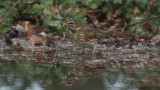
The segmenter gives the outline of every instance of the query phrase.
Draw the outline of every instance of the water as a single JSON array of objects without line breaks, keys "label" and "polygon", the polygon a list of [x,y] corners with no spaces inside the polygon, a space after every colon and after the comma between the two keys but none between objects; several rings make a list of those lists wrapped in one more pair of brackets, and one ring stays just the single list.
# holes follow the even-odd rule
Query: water
[{"label": "water", "polygon": [[[142,45],[137,46],[131,46],[134,48],[130,50],[127,46],[121,47],[107,47],[100,49],[104,51],[100,51],[95,54],[91,54],[87,52],[82,52],[78,49],[62,49],[58,54],[57,61],[55,65],[53,58],[44,58],[45,57],[49,57],[49,55],[54,55],[54,51],[56,49],[52,48],[40,47],[24,48],[12,46],[2,47],[0,50],[0,90],[142,90],[154,90],[160,88],[160,49],[157,47],[145,47]],[[50,54],[46,53],[50,49],[54,50]],[[43,58],[39,58],[41,55]]]},{"label": "water", "polygon": [[11,61],[1,60],[0,67],[0,90],[129,90],[142,89],[142,88],[146,90],[147,88],[158,89],[160,84],[160,70],[137,69],[130,70],[128,69],[120,68],[116,67],[114,68],[109,64],[102,68],[98,67],[88,67],[89,70],[87,72],[87,67],[85,70],[81,71],[81,74],[79,74],[76,85],[72,86],[68,86],[62,82],[66,80],[67,70],[67,66],[62,64],[57,67],[56,69],[52,63],[47,63],[39,64],[33,61],[27,61],[29,62],[23,61]]}]

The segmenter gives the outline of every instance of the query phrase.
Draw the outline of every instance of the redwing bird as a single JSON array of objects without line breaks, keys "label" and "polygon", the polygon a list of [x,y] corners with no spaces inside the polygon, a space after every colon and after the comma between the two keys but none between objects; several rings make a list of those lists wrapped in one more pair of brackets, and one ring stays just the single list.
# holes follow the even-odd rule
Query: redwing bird
[{"label": "redwing bird", "polygon": [[69,37],[73,43],[77,45],[77,44],[80,45],[85,46],[94,47],[95,50],[96,46],[96,45],[100,39],[105,37],[107,35],[104,33],[105,32],[99,29],[95,29],[94,27],[90,27],[89,25],[81,24],[77,21],[75,20],[70,20],[64,23],[63,24],[63,25],[68,27],[68,31],[67,32]]}]

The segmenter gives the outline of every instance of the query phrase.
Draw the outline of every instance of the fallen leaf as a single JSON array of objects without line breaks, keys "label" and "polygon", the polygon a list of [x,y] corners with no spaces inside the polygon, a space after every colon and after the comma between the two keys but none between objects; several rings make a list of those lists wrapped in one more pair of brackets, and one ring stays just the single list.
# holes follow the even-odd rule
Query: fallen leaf
[{"label": "fallen leaf", "polygon": [[116,23],[119,23],[123,20],[120,18],[116,18],[118,19],[114,19],[115,24]]},{"label": "fallen leaf", "polygon": [[138,40],[141,42],[145,42],[145,39],[141,38],[143,39]]},{"label": "fallen leaf", "polygon": [[33,33],[34,31],[34,28],[32,27],[30,22],[28,21],[24,21],[23,24],[24,30],[27,34],[29,38]]},{"label": "fallen leaf", "polygon": [[112,25],[114,26],[112,26],[107,29],[111,30],[116,28],[116,26]]},{"label": "fallen leaf", "polygon": [[139,21],[144,20],[140,17],[136,17],[135,19]]},{"label": "fallen leaf", "polygon": [[91,14],[87,14],[87,15],[94,24],[96,27],[100,27],[99,21],[98,21],[97,17]]},{"label": "fallen leaf", "polygon": [[5,41],[7,45],[12,45],[12,41],[8,38],[6,38]]},{"label": "fallen leaf", "polygon": [[35,35],[31,35],[28,41],[28,44],[33,46],[36,45],[47,45],[48,41],[47,39],[43,39],[42,37]]},{"label": "fallen leaf", "polygon": [[151,32],[153,30],[151,29],[152,27],[151,23],[147,22],[145,22],[143,26],[143,28],[146,32],[147,31]]},{"label": "fallen leaf", "polygon": [[106,17],[108,21],[113,20],[113,16],[114,8],[112,6],[106,15]]},{"label": "fallen leaf", "polygon": [[36,57],[37,60],[43,60],[47,58],[45,56],[41,54],[37,54]]},{"label": "fallen leaf", "polygon": [[58,9],[57,5],[55,6],[51,6],[51,10],[56,14],[58,13]]},{"label": "fallen leaf", "polygon": [[107,24],[107,22],[101,22],[100,25],[102,28],[106,26]]},{"label": "fallen leaf", "polygon": [[140,14],[139,8],[136,6],[135,5],[134,11],[133,11],[136,16],[139,12]]},{"label": "fallen leaf", "polygon": [[61,37],[59,36],[54,36],[53,38],[56,40],[61,40]]},{"label": "fallen leaf", "polygon": [[55,54],[57,50],[53,49],[54,50],[48,50],[46,51],[47,57],[47,59],[54,59]]},{"label": "fallen leaf", "polygon": [[44,37],[46,37],[46,33],[45,32],[41,32],[40,35]]},{"label": "fallen leaf", "polygon": [[122,15],[123,13],[124,12],[120,9],[116,9],[114,14],[113,17],[116,18]]},{"label": "fallen leaf", "polygon": [[29,18],[32,19],[36,20],[36,26],[39,26],[40,24],[40,19],[37,15],[33,14],[31,14],[30,13]]},{"label": "fallen leaf", "polygon": [[153,59],[155,56],[152,54],[150,54],[149,57],[149,59]]},{"label": "fallen leaf", "polygon": [[154,36],[153,35],[152,40],[160,40],[160,34],[158,34]]}]

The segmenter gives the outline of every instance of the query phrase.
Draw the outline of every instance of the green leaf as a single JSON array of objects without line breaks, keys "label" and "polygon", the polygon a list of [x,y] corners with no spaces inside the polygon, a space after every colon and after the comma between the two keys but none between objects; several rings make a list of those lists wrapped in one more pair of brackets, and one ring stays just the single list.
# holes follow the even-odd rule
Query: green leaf
[{"label": "green leaf", "polygon": [[109,3],[107,4],[102,7],[102,11],[103,13],[107,11],[109,11],[109,10],[111,6],[111,4]]},{"label": "green leaf", "polygon": [[113,0],[113,3],[116,4],[122,4],[122,0]]}]

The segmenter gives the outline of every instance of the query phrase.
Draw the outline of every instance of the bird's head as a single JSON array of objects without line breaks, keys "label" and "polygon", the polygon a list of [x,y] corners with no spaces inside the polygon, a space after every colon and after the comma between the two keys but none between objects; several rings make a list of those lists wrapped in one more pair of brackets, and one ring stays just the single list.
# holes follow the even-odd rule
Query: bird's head
[{"label": "bird's head", "polygon": [[73,30],[77,31],[81,29],[81,27],[78,21],[74,20],[68,20],[68,21],[61,24],[64,26],[66,26],[72,30]]}]

